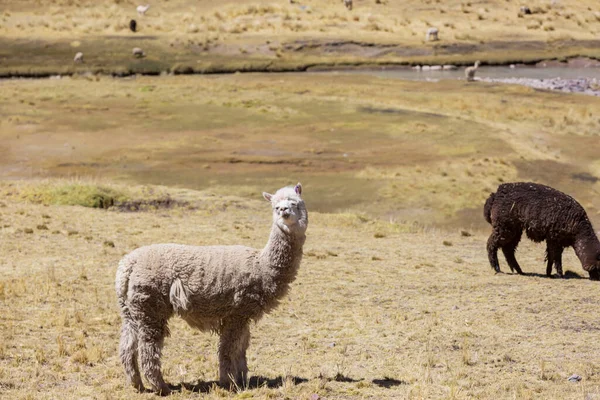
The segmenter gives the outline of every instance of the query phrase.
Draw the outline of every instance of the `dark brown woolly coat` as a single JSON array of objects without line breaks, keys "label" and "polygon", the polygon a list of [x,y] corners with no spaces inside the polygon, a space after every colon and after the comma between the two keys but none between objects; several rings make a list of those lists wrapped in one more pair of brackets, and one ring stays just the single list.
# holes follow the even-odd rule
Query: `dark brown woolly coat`
[{"label": "dark brown woolly coat", "polygon": [[496,192],[490,195],[484,206],[484,217],[492,226],[493,230],[487,242],[488,258],[493,269],[500,273],[497,251],[500,247],[512,272],[523,273],[514,255],[524,229],[528,238],[536,242],[547,241],[547,276],[551,275],[553,264],[556,268],[558,275],[562,277],[562,253],[564,248],[572,246],[581,263],[584,270],[588,271],[592,280],[600,280],[600,243],[585,210],[575,199],[550,187],[535,183],[520,182],[501,184]]}]

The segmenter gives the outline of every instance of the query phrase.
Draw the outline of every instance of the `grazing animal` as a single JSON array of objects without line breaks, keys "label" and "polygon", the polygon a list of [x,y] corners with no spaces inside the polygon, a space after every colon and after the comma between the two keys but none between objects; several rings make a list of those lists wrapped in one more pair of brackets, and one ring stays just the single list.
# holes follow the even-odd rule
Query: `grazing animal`
[{"label": "grazing animal", "polygon": [[439,40],[438,33],[439,35],[439,31],[438,28],[432,27],[430,28],[428,28],[426,32],[426,36],[425,40],[428,41],[437,41]]},{"label": "grazing animal", "polygon": [[352,10],[353,8],[353,0],[343,0],[344,5],[348,10]]},{"label": "grazing animal", "polygon": [[83,63],[83,53],[81,52],[77,52],[74,57],[74,62],[77,63]]},{"label": "grazing animal", "polygon": [[562,255],[564,248],[572,246],[585,271],[589,272],[591,280],[600,280],[600,243],[584,209],[575,199],[559,191],[547,186],[534,183],[521,182],[500,184],[496,192],[489,196],[484,207],[484,216],[487,222],[491,224],[493,229],[487,243],[488,259],[495,272],[500,272],[497,251],[500,247],[511,270],[523,275],[523,273],[515,257],[515,253],[524,229],[528,238],[536,242],[546,241],[547,276],[551,276],[553,264],[556,268],[558,275],[562,277]]},{"label": "grazing animal", "polygon": [[532,14],[531,9],[527,6],[521,6],[520,9],[520,13],[524,15],[530,15]]},{"label": "grazing animal", "polygon": [[120,261],[116,275],[116,289],[122,320],[120,347],[120,358],[129,381],[140,391],[144,391],[139,366],[155,391],[163,395],[170,394],[170,389],[163,379],[160,360],[164,338],[169,334],[168,321],[176,313],[191,326],[203,331],[211,331],[220,335],[219,352],[219,383],[224,386],[243,385],[248,377],[246,354],[250,339],[250,324],[275,308],[286,294],[299,269],[308,221],[307,210],[301,196],[302,188],[299,182],[295,187],[280,188],[274,195],[263,192],[264,198],[271,203],[273,211],[273,224],[268,242],[262,250],[241,246],[191,246],[172,244],[157,244],[138,248],[127,255]]},{"label": "grazing animal", "polygon": [[475,75],[477,70],[480,65],[480,61],[476,61],[474,65],[465,69],[465,76],[468,82],[469,81],[474,81],[475,79]]},{"label": "grazing animal", "polygon": [[129,25],[129,27],[132,32],[136,32],[137,28],[137,24],[136,20],[132,19],[131,18]]},{"label": "grazing animal", "polygon": [[150,7],[150,5],[148,4],[144,6],[142,5],[137,6],[137,8],[136,9],[139,16],[144,16],[146,12],[147,12]]},{"label": "grazing animal", "polygon": [[141,48],[135,47],[137,48],[133,48],[132,53],[134,57],[139,58],[145,57],[146,54],[145,53]]}]

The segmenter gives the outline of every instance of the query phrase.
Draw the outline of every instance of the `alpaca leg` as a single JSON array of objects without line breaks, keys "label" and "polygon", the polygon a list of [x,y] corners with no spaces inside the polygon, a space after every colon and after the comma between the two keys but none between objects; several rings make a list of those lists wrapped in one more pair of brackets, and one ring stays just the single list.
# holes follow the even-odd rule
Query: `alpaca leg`
[{"label": "alpaca leg", "polygon": [[546,275],[549,277],[553,276],[552,275],[552,269],[553,265],[555,262],[555,250],[554,252],[555,245],[551,242],[547,241],[546,244],[546,258],[547,262]]},{"label": "alpaca leg", "polygon": [[520,241],[521,237],[521,233],[520,233],[501,247],[506,260],[511,270],[511,271],[515,271],[522,276],[523,273],[515,257],[515,252]]},{"label": "alpaca leg", "polygon": [[562,261],[562,254],[564,249],[563,248],[559,246],[556,250],[556,252],[554,258],[554,263],[559,277],[563,278]]},{"label": "alpaca leg", "polygon": [[499,236],[495,229],[490,236],[487,242],[487,246],[488,258],[491,266],[497,273],[501,272],[498,259],[497,253],[499,246],[498,242]]},{"label": "alpaca leg", "polygon": [[148,325],[146,321],[143,326],[140,326],[138,338],[139,344],[139,350],[142,369],[147,379],[151,384],[156,392],[161,395],[165,396],[170,394],[170,388],[164,381],[161,370],[161,363],[160,359],[166,331],[166,324]]},{"label": "alpaca leg", "polygon": [[552,265],[556,266],[557,273],[559,277],[563,277],[562,264],[562,256],[563,248],[555,243],[551,242],[547,242],[547,247],[546,251],[547,257],[547,268],[546,273],[548,277],[552,276]]},{"label": "alpaca leg", "polygon": [[129,318],[125,318],[121,330],[121,336],[119,350],[120,358],[125,370],[126,375],[129,381],[138,391],[143,392],[144,388],[139,370],[137,359],[138,353],[138,342],[136,330],[134,324]]},{"label": "alpaca leg", "polygon": [[548,248],[546,251],[547,254],[546,255],[547,264],[546,275],[549,277],[551,277],[552,273],[552,268],[554,261],[551,251],[550,252]]},{"label": "alpaca leg", "polygon": [[250,338],[249,321],[242,319],[231,319],[224,322],[220,333],[219,356],[220,367],[219,374],[219,381],[220,385],[225,387],[235,385],[242,388],[247,377],[248,371],[247,365],[246,351],[249,345]]}]

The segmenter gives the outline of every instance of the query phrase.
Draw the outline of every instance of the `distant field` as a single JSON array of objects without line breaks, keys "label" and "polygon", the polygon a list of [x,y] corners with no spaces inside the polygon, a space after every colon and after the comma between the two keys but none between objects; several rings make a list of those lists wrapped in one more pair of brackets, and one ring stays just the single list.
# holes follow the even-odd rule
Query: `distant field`
[{"label": "distant field", "polygon": [[469,84],[463,81],[413,82],[354,75],[352,74],[248,74],[221,76],[139,77],[135,79],[89,78],[53,80],[17,80],[0,82],[0,150],[0,177],[9,178],[79,177],[202,189],[209,188],[246,197],[256,197],[267,183],[277,186],[303,181],[312,209],[324,212],[357,212],[388,220],[438,226],[488,228],[481,211],[485,199],[502,181],[531,180],[549,184],[573,195],[585,206],[594,222],[600,221],[600,164],[597,156],[600,98],[539,91],[524,87],[481,83]]},{"label": "distant field", "polygon": [[[0,75],[45,75],[88,71],[110,73],[211,72],[300,70],[316,66],[404,63],[450,63],[463,65],[479,59],[487,63],[534,62],[543,59],[583,56],[600,58],[600,5],[594,0],[549,2],[545,0],[527,2],[532,14],[520,14],[521,3],[497,0],[481,2],[467,1],[424,1],[356,0],[353,11],[347,11],[339,0],[304,0],[291,4],[287,1],[203,1],[173,0],[153,4],[145,16],[138,16],[135,10],[138,3],[130,1],[96,2],[89,0],[58,0],[47,2],[27,1],[4,1],[0,7]],[[431,26],[440,30],[440,42],[425,42],[425,32]],[[132,47],[142,47],[148,55],[142,60],[132,58]],[[84,53],[85,64],[73,64],[73,56],[78,50]],[[133,34],[128,27],[131,18],[138,20],[139,31]]]}]

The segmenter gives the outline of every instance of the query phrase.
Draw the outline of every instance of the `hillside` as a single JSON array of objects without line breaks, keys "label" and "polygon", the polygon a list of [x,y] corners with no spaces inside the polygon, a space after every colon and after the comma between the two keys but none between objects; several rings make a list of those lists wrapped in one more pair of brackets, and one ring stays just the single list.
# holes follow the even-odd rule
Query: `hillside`
[{"label": "hillside", "polygon": [[[525,3],[501,0],[479,1],[421,1],[355,0],[353,11],[346,10],[338,0],[268,1],[203,1],[173,0],[153,4],[143,17],[136,14],[137,3],[127,0],[96,2],[89,0],[58,0],[46,2],[27,1],[3,1],[0,17],[0,75],[47,75],[89,71],[120,74],[175,72],[290,71],[317,67],[366,64],[371,65],[426,63],[447,63],[464,65],[480,59],[485,63],[517,63],[580,56],[599,58],[600,6],[593,0],[551,2],[538,0],[526,3],[532,14],[524,14],[519,10]],[[425,42],[425,33],[430,26],[440,30],[440,42]],[[142,47],[148,56],[144,60],[132,57],[132,47]],[[74,64],[72,58],[78,50],[84,53],[84,64]],[[129,31],[129,22],[133,17],[138,21],[138,32]]]}]

